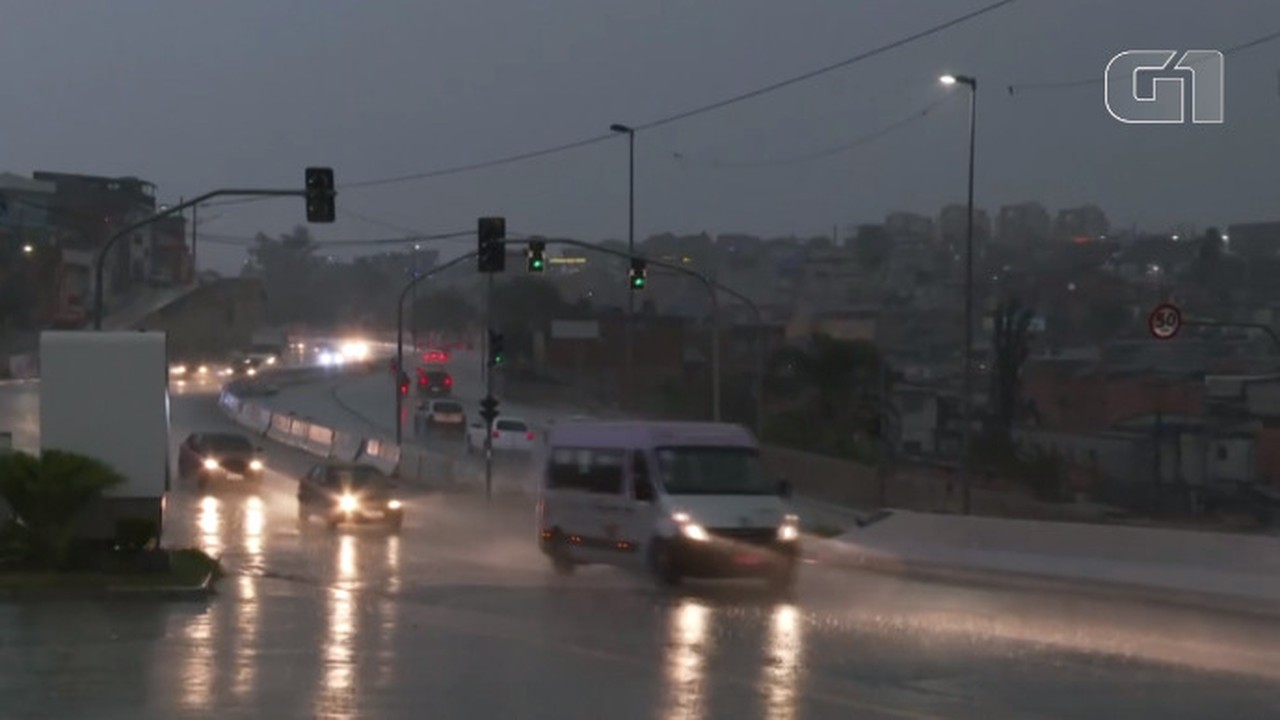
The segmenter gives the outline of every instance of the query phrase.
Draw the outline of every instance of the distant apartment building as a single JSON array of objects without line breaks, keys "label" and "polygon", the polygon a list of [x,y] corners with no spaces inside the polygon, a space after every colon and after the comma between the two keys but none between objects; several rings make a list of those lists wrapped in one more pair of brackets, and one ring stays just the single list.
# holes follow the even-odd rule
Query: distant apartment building
[{"label": "distant apartment building", "polygon": [[1039,202],[1025,202],[1001,207],[999,213],[996,240],[1004,245],[1026,248],[1041,247],[1048,243],[1052,232],[1052,219],[1047,209]]},{"label": "distant apartment building", "polygon": [[[133,177],[106,177],[42,171],[36,171],[33,175],[34,180],[51,183],[55,188],[53,205],[51,209],[53,223],[64,240],[64,248],[96,252],[116,233],[156,212],[155,184]],[[117,292],[148,279],[152,246],[152,234],[150,228],[134,233],[114,247],[106,267],[106,291]]]},{"label": "distant apartment building", "polygon": [[1064,209],[1058,211],[1054,226],[1054,235],[1061,240],[1080,242],[1086,242],[1093,241],[1105,236],[1111,229],[1104,211],[1094,205],[1086,205],[1080,207]]},{"label": "distant apartment building", "polygon": [[1271,222],[1247,223],[1229,225],[1225,234],[1231,251],[1247,259],[1265,259],[1280,256],[1280,220]]},{"label": "distant apartment building", "polygon": [[[968,205],[953,204],[944,207],[940,212],[938,226],[940,239],[944,247],[957,256],[964,251],[968,229]],[[984,210],[974,208],[974,243],[976,252],[980,252],[990,239],[992,231],[990,218]]]},{"label": "distant apartment building", "polygon": [[937,234],[934,220],[928,216],[909,212],[894,212],[887,216],[884,223],[885,230],[893,240],[906,237],[915,237],[931,241],[936,239]]}]

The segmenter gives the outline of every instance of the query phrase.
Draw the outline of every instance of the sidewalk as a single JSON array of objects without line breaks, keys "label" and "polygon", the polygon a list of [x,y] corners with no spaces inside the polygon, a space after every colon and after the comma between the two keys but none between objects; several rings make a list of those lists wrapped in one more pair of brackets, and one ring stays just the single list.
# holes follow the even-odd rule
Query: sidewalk
[{"label": "sidewalk", "polygon": [[1007,520],[897,512],[865,519],[866,524],[816,546],[814,555],[822,562],[891,574],[906,575],[947,582],[1024,587],[1029,590],[1082,593],[1192,606],[1218,611],[1280,616],[1280,539],[1215,533]]}]

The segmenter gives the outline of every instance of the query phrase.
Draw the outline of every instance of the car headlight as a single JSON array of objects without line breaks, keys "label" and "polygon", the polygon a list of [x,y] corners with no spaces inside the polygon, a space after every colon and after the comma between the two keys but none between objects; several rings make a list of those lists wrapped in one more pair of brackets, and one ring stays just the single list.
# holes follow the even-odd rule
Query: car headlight
[{"label": "car headlight", "polygon": [[217,461],[213,458],[209,458],[204,460],[203,465],[206,470],[214,470],[218,469],[219,465]]},{"label": "car headlight", "polygon": [[250,461],[249,468],[253,471],[259,471],[263,470],[264,466],[263,461],[256,459]]},{"label": "car headlight", "polygon": [[204,365],[199,365],[197,372],[200,374],[208,374],[209,370],[208,366]]},{"label": "car headlight", "polygon": [[357,499],[351,495],[342,495],[339,500],[339,509],[346,512],[350,512],[356,510],[358,506]]},{"label": "car headlight", "polygon": [[401,501],[394,499],[388,501],[387,508],[391,510],[398,510],[402,508],[402,504]]},{"label": "car headlight", "polygon": [[249,368],[247,371],[247,375],[251,377],[256,376],[257,372],[255,368]]}]

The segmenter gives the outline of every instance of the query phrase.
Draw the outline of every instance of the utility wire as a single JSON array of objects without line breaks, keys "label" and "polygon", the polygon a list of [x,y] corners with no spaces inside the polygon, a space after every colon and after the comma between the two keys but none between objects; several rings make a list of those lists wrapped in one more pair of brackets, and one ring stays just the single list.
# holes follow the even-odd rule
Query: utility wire
[{"label": "utility wire", "polygon": [[[971,12],[848,58],[759,88],[642,124],[633,127],[637,132],[649,130],[722,109],[856,64],[966,23],[1013,3],[1018,0],[999,0]],[[618,137],[618,133],[609,132],[554,146],[474,163],[340,185],[339,189],[368,188],[464,173],[520,162],[597,144]]]},{"label": "utility wire", "polygon": [[[1063,81],[1029,82],[1028,83],[1012,84],[1008,86],[1008,94],[1013,95],[1028,90],[1057,89],[1069,89],[1103,84],[1104,78],[1100,76],[1091,78]],[[1280,39],[1280,31],[1275,31],[1249,41],[1228,48],[1221,51],[1224,56],[1242,52]]]},{"label": "utility wire", "polygon": [[[774,167],[800,164],[838,155],[869,144],[896,131],[911,125],[931,114],[954,96],[949,94],[908,115],[867,134],[850,141],[801,155],[778,159],[742,162],[710,160],[704,162],[713,168],[732,169]],[[675,157],[680,160],[688,159],[685,153],[674,153]]]}]

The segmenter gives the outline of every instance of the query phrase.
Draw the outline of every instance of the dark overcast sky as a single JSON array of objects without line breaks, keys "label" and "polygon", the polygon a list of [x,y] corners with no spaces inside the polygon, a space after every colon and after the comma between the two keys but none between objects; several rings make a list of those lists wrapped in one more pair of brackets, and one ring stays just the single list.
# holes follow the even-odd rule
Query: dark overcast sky
[{"label": "dark overcast sky", "polygon": [[[987,4],[981,0],[542,0],[368,0],[6,0],[0,10],[0,65],[6,88],[0,122],[0,169],[23,173],[38,169],[141,176],[158,184],[164,201],[228,185],[294,186],[307,163],[335,166],[340,184],[470,163],[599,134],[616,122],[639,124],[837,61]],[[932,212],[965,196],[966,125],[964,95],[938,86],[938,73],[954,69],[980,78],[977,195],[982,206],[1035,199],[1052,207],[1096,201],[1119,223],[1159,229],[1184,221],[1202,224],[1280,218],[1280,40],[1226,58],[1226,124],[1219,126],[1135,126],[1118,123],[1104,111],[1101,85],[1029,88],[1010,97],[1007,85],[1100,78],[1109,57],[1126,48],[1227,48],[1280,29],[1279,0],[1022,0],[976,21],[807,83],[637,136],[637,232],[750,232],[764,235],[829,233],[832,225],[875,220],[898,209]],[[595,238],[626,236],[626,145],[619,139],[556,156],[473,173],[341,193],[339,224],[316,229],[322,239],[403,235],[352,213],[429,233],[470,228],[479,214],[506,214],[511,230]],[[209,234],[241,236],[286,230],[301,219],[300,200],[210,209]],[[922,119],[856,148],[805,162],[788,162],[860,139],[949,95],[955,96]],[[204,256],[226,270],[243,252],[226,246]]]}]

